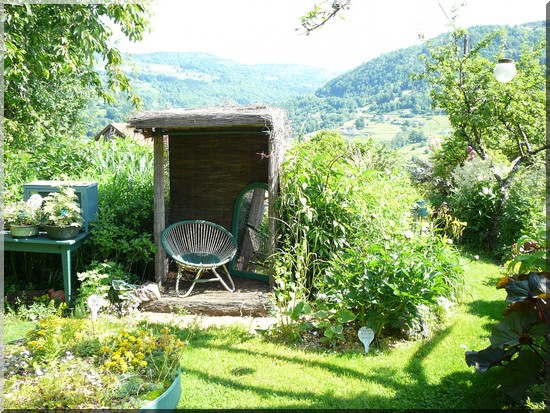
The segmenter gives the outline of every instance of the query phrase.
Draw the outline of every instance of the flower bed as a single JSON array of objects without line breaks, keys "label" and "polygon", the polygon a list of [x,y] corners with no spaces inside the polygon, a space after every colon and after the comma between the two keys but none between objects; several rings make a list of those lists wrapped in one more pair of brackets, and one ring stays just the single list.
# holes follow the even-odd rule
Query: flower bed
[{"label": "flower bed", "polygon": [[116,320],[105,318],[94,321],[83,319],[52,317],[38,321],[37,327],[23,340],[5,345],[5,367],[4,400],[6,406],[16,406],[20,408],[67,408],[72,409],[125,408],[139,408],[145,406],[165,392],[179,375],[179,358],[184,344],[166,328],[141,324],[133,326]]}]

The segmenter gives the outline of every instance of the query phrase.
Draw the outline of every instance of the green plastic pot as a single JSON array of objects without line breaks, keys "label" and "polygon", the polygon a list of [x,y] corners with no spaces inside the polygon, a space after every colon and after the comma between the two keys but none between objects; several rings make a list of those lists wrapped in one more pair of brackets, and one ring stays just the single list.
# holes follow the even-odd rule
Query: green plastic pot
[{"label": "green plastic pot", "polygon": [[39,225],[10,225],[10,235],[15,238],[25,238],[34,237],[39,234]]},{"label": "green plastic pot", "polygon": [[174,410],[177,408],[181,394],[181,371],[179,371],[177,376],[174,380],[170,387],[162,394],[154,400],[139,410],[142,412],[149,410],[156,410],[160,409],[167,410]]},{"label": "green plastic pot", "polygon": [[64,240],[74,238],[78,235],[80,231],[80,227],[68,226],[64,227],[52,226],[45,226],[46,233],[50,238],[58,240]]}]

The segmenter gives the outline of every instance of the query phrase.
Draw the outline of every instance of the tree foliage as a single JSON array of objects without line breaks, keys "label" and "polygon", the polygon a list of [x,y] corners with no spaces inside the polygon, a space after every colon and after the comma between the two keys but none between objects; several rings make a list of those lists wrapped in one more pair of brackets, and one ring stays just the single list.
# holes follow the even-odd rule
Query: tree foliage
[{"label": "tree foliage", "polygon": [[503,49],[492,60],[483,56],[482,51],[491,46],[498,38],[506,35],[505,31],[501,30],[490,33],[474,44],[469,41],[468,30],[456,29],[450,34],[447,42],[442,44],[428,43],[428,54],[425,58],[425,71],[416,78],[426,80],[432,85],[431,94],[433,105],[446,111],[453,129],[449,141],[444,144],[435,159],[440,174],[449,177],[454,169],[476,156],[489,162],[492,175],[497,184],[495,203],[486,246],[492,251],[499,232],[500,221],[508,199],[511,186],[519,172],[543,161],[542,153],[548,148],[545,138],[545,83],[544,66],[541,62],[545,43],[524,44],[517,62],[518,74],[511,82],[503,84],[497,82],[493,75],[494,61],[505,53]]},{"label": "tree foliage", "polygon": [[[134,3],[118,4],[79,4],[5,4],[4,31],[4,72],[6,142],[24,145],[44,135],[70,131],[91,94],[94,93],[110,103],[116,103],[113,92],[125,92],[133,105],[138,106],[140,102],[139,97],[134,93],[128,75],[122,70],[123,60],[118,49],[111,43],[114,25],[131,41],[141,40],[148,23],[148,10],[146,5]],[[105,77],[100,70],[100,66],[105,71]]]}]

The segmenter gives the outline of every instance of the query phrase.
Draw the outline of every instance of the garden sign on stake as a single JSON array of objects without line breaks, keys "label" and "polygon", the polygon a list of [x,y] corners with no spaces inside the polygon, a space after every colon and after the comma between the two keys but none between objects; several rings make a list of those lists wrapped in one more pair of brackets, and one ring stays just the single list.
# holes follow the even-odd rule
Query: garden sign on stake
[{"label": "garden sign on stake", "polygon": [[365,348],[365,352],[368,353],[369,349],[369,347],[374,338],[374,331],[370,328],[365,327],[361,327],[358,331],[358,337],[359,339],[363,344]]}]

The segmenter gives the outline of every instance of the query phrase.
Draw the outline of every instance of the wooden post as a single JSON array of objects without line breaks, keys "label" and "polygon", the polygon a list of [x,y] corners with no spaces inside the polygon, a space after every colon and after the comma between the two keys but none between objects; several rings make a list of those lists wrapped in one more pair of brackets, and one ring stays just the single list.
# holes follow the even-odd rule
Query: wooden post
[{"label": "wooden post", "polygon": [[[270,136],[269,141],[268,177],[268,207],[269,229],[270,234],[268,248],[268,256],[272,256],[276,248],[276,240],[278,225],[278,215],[276,211],[275,204],[278,192],[279,178],[278,174],[279,174],[278,166],[279,160],[279,149],[274,141],[273,136]],[[272,290],[274,287],[274,280],[273,267],[270,265],[268,273],[269,285]]]},{"label": "wooden post", "polygon": [[160,290],[166,279],[166,274],[168,265],[165,252],[161,243],[161,235],[165,227],[164,173],[164,139],[161,129],[154,134],[154,240],[157,250],[155,256],[155,280]]}]

